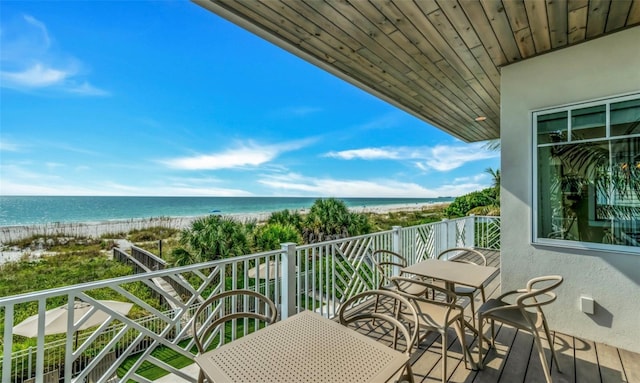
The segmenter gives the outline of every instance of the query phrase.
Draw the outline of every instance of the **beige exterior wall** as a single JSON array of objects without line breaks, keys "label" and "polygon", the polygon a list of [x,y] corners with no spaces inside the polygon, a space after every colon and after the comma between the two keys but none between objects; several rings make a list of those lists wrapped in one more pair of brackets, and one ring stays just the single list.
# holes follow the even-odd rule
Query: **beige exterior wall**
[{"label": "beige exterior wall", "polygon": [[[532,182],[532,142],[531,112],[539,109],[592,100],[640,91],[640,26],[502,68],[501,89],[501,105],[502,189],[501,193],[502,229],[502,291],[523,287],[524,281],[539,275],[560,274],[565,277],[557,302],[545,308],[551,328],[564,333],[640,352],[640,255],[599,251],[570,249],[532,244],[532,203],[534,186]],[[593,297],[596,303],[595,315],[588,315],[580,311],[579,299],[582,294]]]}]

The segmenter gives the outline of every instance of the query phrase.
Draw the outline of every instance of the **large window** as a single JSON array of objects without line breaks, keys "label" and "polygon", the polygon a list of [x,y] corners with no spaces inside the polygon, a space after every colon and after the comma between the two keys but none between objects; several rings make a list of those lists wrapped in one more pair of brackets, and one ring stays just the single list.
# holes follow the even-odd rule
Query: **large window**
[{"label": "large window", "polygon": [[534,242],[636,252],[640,252],[640,95],[633,95],[609,100],[544,111],[534,112],[533,119],[536,144],[535,174],[537,178],[536,207],[537,214],[534,219]]}]

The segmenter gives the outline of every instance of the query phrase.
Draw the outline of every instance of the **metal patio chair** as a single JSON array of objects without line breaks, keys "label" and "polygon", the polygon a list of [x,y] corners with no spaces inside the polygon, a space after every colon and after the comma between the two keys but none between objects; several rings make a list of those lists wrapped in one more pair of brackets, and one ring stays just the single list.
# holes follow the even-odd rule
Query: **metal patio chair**
[{"label": "metal patio chair", "polygon": [[541,341],[540,331],[543,330],[551,349],[551,356],[558,371],[560,371],[558,361],[545,316],[540,306],[550,304],[556,300],[557,295],[552,291],[563,282],[563,277],[558,275],[551,275],[534,278],[527,282],[526,288],[507,292],[494,299],[490,299],[481,306],[478,311],[479,330],[478,366],[482,368],[483,338],[483,322],[488,319],[491,323],[491,342],[495,349],[495,333],[494,322],[497,321],[505,323],[532,334],[534,338],[534,342],[538,351],[547,383],[552,382],[548,365],[544,353]]},{"label": "metal patio chair", "polygon": [[[263,295],[254,291],[241,289],[227,291],[211,296],[202,303],[194,313],[192,325],[192,333],[199,355],[206,352],[211,342],[217,337],[225,337],[225,323],[243,318],[253,319],[258,322],[252,331],[257,331],[262,324],[271,324],[276,322],[278,313],[276,306],[270,299]],[[204,373],[200,369],[198,383],[203,383],[205,378]]]}]

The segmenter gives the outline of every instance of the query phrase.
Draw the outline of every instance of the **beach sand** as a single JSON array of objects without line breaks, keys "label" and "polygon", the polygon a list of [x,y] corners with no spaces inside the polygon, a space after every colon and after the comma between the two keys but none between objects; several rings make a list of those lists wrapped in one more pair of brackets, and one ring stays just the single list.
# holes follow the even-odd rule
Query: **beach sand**
[{"label": "beach sand", "polygon": [[[4,244],[35,236],[60,236],[97,238],[112,234],[118,239],[123,233],[138,229],[143,229],[151,227],[164,227],[182,230],[189,227],[193,221],[205,216],[193,216],[191,217],[162,217],[94,222],[58,223],[54,223],[39,225],[15,226],[6,226],[0,227],[0,248]],[[447,203],[416,203],[412,204],[404,204],[350,207],[350,211],[358,213],[366,213],[385,214],[402,211],[409,212],[449,205]],[[257,213],[223,214],[223,216],[230,217],[240,222],[258,221],[263,222],[267,220],[272,212],[259,212]],[[298,213],[307,214],[309,209],[299,209]],[[10,251],[2,251],[7,254]]]}]

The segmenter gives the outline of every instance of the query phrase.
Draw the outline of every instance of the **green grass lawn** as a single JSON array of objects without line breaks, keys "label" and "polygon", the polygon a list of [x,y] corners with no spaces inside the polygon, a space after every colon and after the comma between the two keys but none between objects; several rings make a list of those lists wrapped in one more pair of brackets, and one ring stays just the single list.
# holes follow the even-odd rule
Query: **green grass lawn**
[{"label": "green grass lawn", "polygon": [[[193,363],[193,359],[184,356],[165,346],[161,346],[154,350],[151,354],[160,360],[178,369],[185,367]],[[137,371],[138,374],[150,380],[155,380],[170,373],[149,362],[144,361]],[[130,370],[133,365],[139,358],[141,354],[140,354],[129,357],[118,369],[117,373],[119,377],[124,376],[126,372]],[[184,340],[178,344],[183,347],[188,343],[188,340]],[[129,382],[133,382],[131,379]]]},{"label": "green grass lawn", "polygon": [[[160,346],[150,354],[175,368],[180,369],[194,363],[193,359],[184,356],[169,348],[164,346]],[[150,380],[155,380],[169,374],[169,372],[149,362],[144,361],[137,371],[138,374]],[[140,358],[140,354],[129,357],[118,369],[117,373],[120,378],[124,376],[132,367],[135,362]],[[230,342],[232,330],[231,322],[227,322],[225,330],[225,343]],[[236,329],[236,338],[242,338],[244,325],[240,319]],[[249,323],[249,332],[253,332],[255,327],[252,319]],[[188,344],[189,339],[177,343],[183,348]],[[212,343],[211,350],[218,342],[218,337],[215,337]],[[191,351],[195,356],[196,350],[195,345]],[[127,383],[134,383],[131,379]],[[260,327],[265,327],[262,323]]]}]

